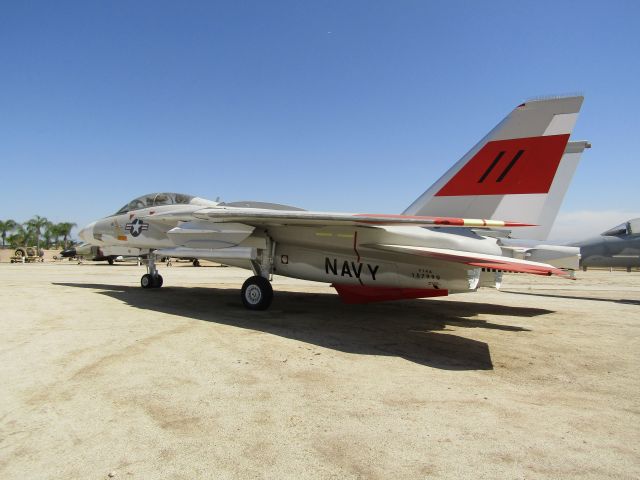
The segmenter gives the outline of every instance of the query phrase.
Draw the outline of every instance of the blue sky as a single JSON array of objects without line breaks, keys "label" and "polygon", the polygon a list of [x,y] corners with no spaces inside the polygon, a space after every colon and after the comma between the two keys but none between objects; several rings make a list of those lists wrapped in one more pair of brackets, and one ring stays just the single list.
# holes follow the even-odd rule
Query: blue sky
[{"label": "blue sky", "polygon": [[80,225],[110,213],[135,196],[155,191],[175,191],[228,201],[249,199],[294,204],[308,209],[399,213],[516,105],[531,97],[580,92],[586,97],[573,137],[591,141],[594,147],[586,152],[561,210],[562,236],[602,230],[610,224],[640,213],[638,138],[640,134],[640,35],[637,24],[640,2],[485,2],[365,1],[271,2],[3,2],[0,11],[0,163],[4,178],[0,195],[0,218],[23,221],[38,213],[54,221],[73,221]]}]

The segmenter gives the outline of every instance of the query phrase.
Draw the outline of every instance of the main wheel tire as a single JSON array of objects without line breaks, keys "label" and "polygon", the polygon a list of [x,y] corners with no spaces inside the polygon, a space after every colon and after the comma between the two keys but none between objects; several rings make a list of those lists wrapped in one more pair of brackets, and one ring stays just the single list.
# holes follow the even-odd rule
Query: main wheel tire
[{"label": "main wheel tire", "polygon": [[112,258],[108,258],[107,262],[108,262],[109,265],[113,265],[114,263],[114,259]]},{"label": "main wheel tire", "polygon": [[151,288],[153,288],[153,279],[151,275],[149,274],[144,274],[141,278],[141,287],[146,289]]},{"label": "main wheel tire", "polygon": [[269,281],[263,277],[259,276],[253,276],[246,280],[242,286],[241,297],[243,304],[247,309],[256,310],[264,310],[269,307],[273,298],[273,290]]},{"label": "main wheel tire", "polygon": [[158,288],[162,287],[163,283],[163,277],[159,274],[155,275],[157,276],[152,277],[153,279],[152,287],[154,288]]},{"label": "main wheel tire", "polygon": [[199,267],[200,265],[200,263],[198,259],[194,259],[192,263],[194,267]]}]

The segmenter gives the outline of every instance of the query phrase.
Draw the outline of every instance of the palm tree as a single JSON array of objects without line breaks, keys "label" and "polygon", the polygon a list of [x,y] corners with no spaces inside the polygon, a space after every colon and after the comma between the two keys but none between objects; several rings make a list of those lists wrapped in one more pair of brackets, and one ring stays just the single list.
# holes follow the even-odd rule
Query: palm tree
[{"label": "palm tree", "polygon": [[51,243],[57,248],[60,244],[60,237],[63,236],[62,227],[61,229],[61,224],[57,223],[59,224],[52,224],[49,228],[49,234],[51,238]]},{"label": "palm tree", "polygon": [[47,221],[43,226],[44,229],[43,236],[45,243],[44,248],[48,249],[49,248],[51,247],[52,241],[52,236],[53,238],[55,232],[54,231],[55,224],[51,222]]},{"label": "palm tree", "polygon": [[40,247],[40,237],[42,233],[41,231],[43,227],[45,227],[49,222],[45,217],[41,217],[36,214],[33,218],[26,222],[27,230],[30,230],[35,236],[36,243],[38,250]]},{"label": "palm tree", "polygon": [[6,244],[6,240],[7,234],[16,228],[17,224],[14,220],[10,219],[5,221],[0,221],[0,229],[2,240],[2,247],[4,248]]},{"label": "palm tree", "polygon": [[8,237],[9,243],[13,248],[21,246],[27,246],[30,242],[30,232],[25,228],[23,224],[17,224],[14,228],[14,233]]},{"label": "palm tree", "polygon": [[67,245],[68,237],[70,237],[72,229],[78,225],[75,223],[67,222],[63,222],[58,224],[57,225],[57,226],[60,230],[60,235],[63,236],[63,240],[64,248],[67,248]]}]

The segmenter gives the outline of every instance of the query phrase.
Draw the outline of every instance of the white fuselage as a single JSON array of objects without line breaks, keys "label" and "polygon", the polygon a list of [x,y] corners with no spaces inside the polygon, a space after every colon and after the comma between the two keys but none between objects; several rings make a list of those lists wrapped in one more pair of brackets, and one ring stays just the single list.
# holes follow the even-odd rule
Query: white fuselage
[{"label": "white fuselage", "polygon": [[[482,273],[481,269],[430,258],[402,255],[392,252],[375,249],[376,245],[396,245],[450,249],[492,255],[501,255],[501,249],[494,239],[477,235],[467,230],[441,228],[360,226],[273,226],[265,230],[232,223],[219,223],[207,229],[197,224],[181,222],[177,214],[175,220],[143,221],[139,217],[148,219],[167,211],[176,211],[176,206],[160,206],[108,217],[88,225],[80,234],[84,240],[95,245],[156,250],[162,255],[204,258],[243,268],[251,268],[251,261],[260,261],[261,255],[269,255],[274,274],[336,284],[401,288],[444,289],[452,293],[474,290],[480,285],[493,285],[494,273]],[[185,212],[199,207],[183,206]]]}]

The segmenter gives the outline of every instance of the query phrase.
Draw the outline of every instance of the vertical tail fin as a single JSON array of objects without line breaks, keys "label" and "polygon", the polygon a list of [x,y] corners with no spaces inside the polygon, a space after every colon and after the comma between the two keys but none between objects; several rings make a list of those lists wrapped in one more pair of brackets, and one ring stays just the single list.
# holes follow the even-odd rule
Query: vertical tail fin
[{"label": "vertical tail fin", "polygon": [[582,151],[589,146],[586,142],[568,142],[584,98],[576,96],[526,102],[517,107],[485,137],[403,212],[407,215],[445,216],[469,218],[499,218],[537,225],[536,227],[523,228],[519,234],[531,238],[545,239],[548,234],[578,163]]}]

